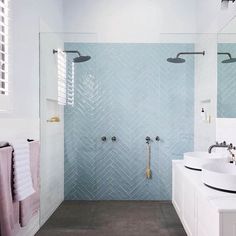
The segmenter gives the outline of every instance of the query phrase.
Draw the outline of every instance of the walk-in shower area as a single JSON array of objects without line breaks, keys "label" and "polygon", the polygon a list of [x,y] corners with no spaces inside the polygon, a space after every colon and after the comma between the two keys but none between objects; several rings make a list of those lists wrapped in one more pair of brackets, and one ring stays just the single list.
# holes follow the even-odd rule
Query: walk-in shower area
[{"label": "walk-in shower area", "polygon": [[[78,50],[91,56],[91,60],[75,65],[74,80],[74,106],[66,106],[64,111],[65,149],[65,198],[69,200],[166,200],[171,198],[171,160],[181,158],[182,153],[193,148],[194,58],[188,57],[185,64],[180,66],[166,62],[166,58],[180,51],[192,51],[194,48],[193,44],[170,44],[90,43],[65,43],[65,50]],[[152,178],[148,179],[145,175],[148,151],[146,141],[146,136],[150,136],[151,156],[150,164],[152,171]],[[160,139],[156,140],[157,135]]]},{"label": "walk-in shower area", "polygon": [[[184,235],[176,214],[170,202],[172,185],[172,160],[182,159],[183,153],[193,150],[194,142],[195,77],[200,63],[204,60],[207,53],[201,44],[197,44],[197,35],[163,35],[159,43],[116,43],[98,42],[96,34],[69,34],[45,33],[40,35],[41,79],[41,122],[42,150],[43,154],[49,157],[47,161],[56,168],[54,173],[44,172],[42,190],[43,194],[48,196],[47,201],[41,203],[47,209],[52,201],[63,196],[65,202],[43,229],[48,230],[55,222],[68,221],[62,216],[70,213],[66,211],[72,208],[88,212],[85,225],[76,222],[87,230],[92,227],[96,228],[97,220],[111,224],[105,219],[105,215],[112,217],[113,210],[120,208],[120,214],[127,214],[123,210],[131,212],[130,224],[135,221],[135,208],[153,212],[160,211],[158,217],[166,215],[173,218],[173,224],[166,230],[179,231]],[[53,188],[58,188],[54,195],[44,191],[44,186],[51,185],[47,177],[53,175]],[[52,148],[59,162],[50,159]],[[41,212],[43,218],[48,218],[43,206]],[[121,217],[114,212],[117,223]],[[63,181],[64,187],[60,187]],[[123,219],[128,222],[127,218]]]},{"label": "walk-in shower area", "polygon": [[[171,200],[171,160],[182,158],[183,153],[193,149],[194,115],[194,94],[195,58],[202,60],[206,52],[202,50],[195,50],[195,41],[187,40],[176,40],[173,35],[166,37],[168,41],[163,39],[158,43],[102,43],[96,42],[96,35],[46,33],[41,35],[41,116],[45,117],[42,121],[42,136],[46,132],[55,129],[58,148],[58,158],[64,158],[64,165],[59,167],[64,171],[64,195],[66,200]],[[147,177],[147,169],[151,171]],[[45,135],[44,141],[50,136]]]}]

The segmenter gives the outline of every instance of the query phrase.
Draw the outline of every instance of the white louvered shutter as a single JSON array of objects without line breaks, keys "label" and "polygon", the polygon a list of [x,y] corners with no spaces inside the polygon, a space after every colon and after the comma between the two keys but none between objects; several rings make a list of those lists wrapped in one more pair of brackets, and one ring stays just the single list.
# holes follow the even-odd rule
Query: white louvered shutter
[{"label": "white louvered shutter", "polygon": [[9,87],[8,68],[9,64],[8,60],[9,60],[8,56],[9,56],[8,46],[8,42],[9,22],[9,8],[8,6],[9,0],[0,0],[0,66],[0,110],[7,110],[9,107]]},{"label": "white louvered shutter", "polygon": [[62,105],[66,105],[66,69],[67,71],[66,64],[66,55],[62,50],[58,49],[57,52],[57,64],[58,82],[58,104]]},{"label": "white louvered shutter", "polygon": [[75,74],[74,69],[74,62],[72,61],[70,61],[68,66],[67,73],[67,79],[66,83],[67,89],[67,104],[71,106],[75,105],[74,104],[74,72]]}]

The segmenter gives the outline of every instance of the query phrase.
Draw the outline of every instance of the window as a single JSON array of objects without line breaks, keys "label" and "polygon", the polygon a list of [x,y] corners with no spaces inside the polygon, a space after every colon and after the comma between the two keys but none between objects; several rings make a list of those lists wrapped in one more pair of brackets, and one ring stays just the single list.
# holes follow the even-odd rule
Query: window
[{"label": "window", "polygon": [[0,94],[4,95],[8,95],[8,49],[8,0],[0,0],[0,61],[1,65],[0,78]]}]

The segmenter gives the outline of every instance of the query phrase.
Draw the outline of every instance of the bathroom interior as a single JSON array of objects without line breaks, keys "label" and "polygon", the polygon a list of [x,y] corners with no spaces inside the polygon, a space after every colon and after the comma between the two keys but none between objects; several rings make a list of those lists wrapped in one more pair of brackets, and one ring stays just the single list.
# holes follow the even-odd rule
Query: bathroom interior
[{"label": "bathroom interior", "polygon": [[0,0],[1,23],[0,32],[1,49],[0,108],[0,236],[156,236],[236,236],[236,40],[236,2],[232,0],[175,0],[171,1],[149,0],[20,0]]}]

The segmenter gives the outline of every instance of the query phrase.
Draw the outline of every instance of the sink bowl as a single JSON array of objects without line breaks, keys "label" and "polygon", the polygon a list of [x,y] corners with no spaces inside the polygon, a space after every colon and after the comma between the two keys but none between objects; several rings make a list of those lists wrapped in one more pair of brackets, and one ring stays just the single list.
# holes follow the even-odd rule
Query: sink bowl
[{"label": "sink bowl", "polygon": [[202,167],[202,182],[209,187],[219,190],[236,193],[236,168],[235,164],[225,163],[210,163],[212,164],[207,164]]},{"label": "sink bowl", "polygon": [[185,167],[192,169],[201,171],[202,170],[202,166],[209,163],[219,162],[227,162],[227,157],[221,153],[213,153],[209,154],[208,152],[186,152],[188,153],[184,153],[184,163]]}]

